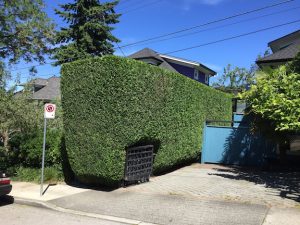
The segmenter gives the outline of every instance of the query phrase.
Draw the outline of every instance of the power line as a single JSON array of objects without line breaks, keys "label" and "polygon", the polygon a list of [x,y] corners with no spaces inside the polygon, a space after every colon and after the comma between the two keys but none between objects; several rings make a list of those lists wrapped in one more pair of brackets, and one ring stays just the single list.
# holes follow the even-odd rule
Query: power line
[{"label": "power line", "polygon": [[[279,14],[291,11],[296,10],[300,8],[300,6],[296,7],[290,8],[289,9],[278,11],[273,13],[265,14],[260,16],[254,17],[236,22],[223,25],[217,26],[210,28],[204,29],[197,31],[171,37],[157,40],[150,41],[145,44],[151,44],[166,41],[173,39],[189,36],[208,31],[215,30],[222,28],[223,28],[238,24],[255,20],[262,18]],[[143,45],[146,43],[140,43],[133,46],[139,45]]]},{"label": "power line", "polygon": [[288,0],[269,5],[263,7],[248,11],[240,13],[234,15],[219,19],[207,22],[202,24],[187,28],[172,32],[157,36],[156,36],[142,40],[124,45],[123,46],[119,46],[122,48],[134,45],[139,43],[143,43],[149,41],[158,39],[164,37],[170,36],[175,34],[184,32],[195,29],[201,27],[216,23],[224,21],[249,14],[256,12],[261,11],[265,9],[272,8],[281,5],[289,3],[294,1],[296,0]]},{"label": "power line", "polygon": [[[118,10],[125,10],[131,8],[133,6],[139,5],[144,3],[143,2],[143,1],[134,2],[127,1],[127,4],[126,3],[125,7],[122,7]],[[121,5],[122,2],[121,2],[116,6]],[[129,2],[129,5],[128,3]]]},{"label": "power line", "polygon": [[[158,1],[154,1],[149,3],[144,4],[139,7],[134,8],[130,9],[131,7],[126,7],[118,10],[122,10],[130,8],[129,9],[129,10],[126,11],[122,13],[123,12],[119,12],[121,15],[128,14],[134,11],[136,11],[140,9],[147,8],[145,7],[153,5],[157,3],[160,3],[164,0],[156,0]],[[66,25],[67,24],[60,22],[62,23],[57,23],[54,25],[58,26],[62,26],[62,27]],[[122,2],[119,3],[119,4],[120,5]],[[129,1],[131,0],[127,0]]]},{"label": "power line", "polygon": [[[294,1],[296,0],[285,0],[287,1],[280,2],[275,4],[269,5],[259,8],[241,13],[236,14],[231,16],[215,20],[208,22],[192,27],[176,31],[176,32],[169,33],[167,34],[149,38],[121,46],[118,45],[119,50],[120,49],[149,41],[158,39],[164,37],[170,36],[175,34],[184,32],[190,30],[194,29],[208,25],[221,22],[227,20],[235,18],[241,16],[249,14],[263,10],[269,8],[275,7],[280,5],[289,3]],[[71,59],[74,60],[81,58],[82,57],[73,57],[75,58],[71,58],[61,61],[54,61],[46,63],[33,65],[31,66],[24,67],[18,68],[11,70],[12,72],[15,71],[27,69],[33,67],[38,67],[50,64],[57,62],[63,63],[66,62]],[[114,48],[115,50],[118,48]]]},{"label": "power line", "polygon": [[194,46],[185,48],[172,51],[164,53],[162,54],[168,54],[185,51],[192,49],[201,47],[226,41],[238,38],[245,36],[248,36],[257,33],[273,29],[284,26],[300,22],[300,18],[299,20],[293,21],[286,23],[280,24],[278,25],[265,28],[250,32],[234,36],[222,39],[219,40],[206,43]]},{"label": "power line", "polygon": [[126,57],[126,56],[122,49],[117,42],[116,44],[118,48],[121,52],[124,57]]},{"label": "power line", "polygon": [[[56,62],[60,62],[58,61],[54,61],[45,63],[39,64],[37,64],[29,66],[18,68],[10,70],[10,72],[13,72],[21,70],[28,69],[34,67],[38,67],[46,65],[52,64]],[[74,58],[72,59],[77,59],[75,58]]]},{"label": "power line", "polygon": [[198,45],[186,48],[180,49],[177,50],[164,53],[162,54],[169,54],[178,52],[185,51],[192,49],[201,47],[218,43],[230,40],[239,38],[244,36],[248,36],[253,34],[258,33],[269,30],[284,26],[300,22],[300,18],[299,20],[289,22],[281,24],[278,25],[265,28],[250,32],[234,36],[226,38],[223,39],[210,42]]},{"label": "power line", "polygon": [[119,6],[120,5],[121,5],[125,3],[127,3],[132,0],[120,0]]},{"label": "power line", "polygon": [[[185,48],[172,51],[170,51],[162,54],[171,54],[173,53],[185,51],[201,47],[218,43],[223,42],[230,40],[239,38],[244,36],[248,36],[253,34],[258,33],[265,31],[292,24],[300,22],[300,18],[299,20],[297,20],[281,24],[265,28],[250,32],[234,36],[218,40],[202,44]],[[47,76],[47,74],[46,75],[40,75],[43,76]],[[52,75],[50,74],[48,74],[48,75]]]},{"label": "power line", "polygon": [[162,3],[164,1],[162,0],[158,0],[144,4],[139,7],[134,8],[129,10],[122,13],[120,14],[124,15],[129,13],[135,11],[145,8],[149,6],[154,5],[158,3]]},{"label": "power line", "polygon": [[[120,47],[116,41],[116,44],[119,49],[123,55],[125,57],[126,57],[123,51]],[[103,21],[103,22],[107,27],[108,25],[106,22],[104,15],[102,15]],[[109,29],[108,30],[109,34],[113,37],[113,35]]]},{"label": "power line", "polygon": [[21,78],[19,79],[26,78],[30,78],[28,77],[37,78],[43,77],[54,76],[60,76],[60,74],[58,73],[51,73],[47,74],[40,74],[42,75],[38,74],[36,75],[26,74],[28,75],[22,74],[18,74],[14,77],[17,78]]}]

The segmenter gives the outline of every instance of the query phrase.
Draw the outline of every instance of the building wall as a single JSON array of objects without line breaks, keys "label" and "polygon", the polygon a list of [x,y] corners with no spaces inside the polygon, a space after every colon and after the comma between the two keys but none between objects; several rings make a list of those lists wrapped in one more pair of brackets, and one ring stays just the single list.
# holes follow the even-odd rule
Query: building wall
[{"label": "building wall", "polygon": [[[182,74],[192,79],[194,79],[194,68],[187,67],[182,65],[179,65],[174,63],[168,62],[177,72]],[[205,84],[205,74],[203,72],[199,71],[198,81],[204,84]]]}]

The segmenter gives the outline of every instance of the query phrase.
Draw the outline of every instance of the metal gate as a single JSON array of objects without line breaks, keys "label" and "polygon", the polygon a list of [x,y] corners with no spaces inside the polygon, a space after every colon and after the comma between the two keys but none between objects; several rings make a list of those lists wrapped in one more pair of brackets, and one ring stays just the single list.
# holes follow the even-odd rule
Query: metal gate
[{"label": "metal gate", "polygon": [[201,160],[202,163],[216,163],[228,165],[253,166],[262,166],[271,158],[276,157],[276,145],[259,135],[254,135],[251,133],[246,120],[240,115],[235,115],[235,121],[207,121],[204,129],[202,153]]},{"label": "metal gate", "polygon": [[129,183],[140,182],[144,182],[149,181],[151,173],[152,173],[153,161],[153,145],[145,145],[147,146],[142,146],[130,148],[127,149],[126,154],[125,170],[124,175],[124,185],[128,184]]}]

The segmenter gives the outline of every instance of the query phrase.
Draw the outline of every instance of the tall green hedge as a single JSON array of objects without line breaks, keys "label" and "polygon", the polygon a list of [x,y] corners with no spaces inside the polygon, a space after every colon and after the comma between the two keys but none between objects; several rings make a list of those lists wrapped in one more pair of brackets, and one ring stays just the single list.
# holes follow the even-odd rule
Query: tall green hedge
[{"label": "tall green hedge", "polygon": [[156,153],[154,164],[154,173],[159,173],[184,162],[197,159],[201,149],[203,124],[206,119],[231,120],[231,100],[229,96],[181,75],[139,61],[112,56],[78,61],[63,65],[62,70],[62,104],[64,112],[64,123],[67,151],[70,163],[78,179],[84,182],[105,184],[110,186],[115,185],[124,177],[125,148],[139,144],[155,143]]}]

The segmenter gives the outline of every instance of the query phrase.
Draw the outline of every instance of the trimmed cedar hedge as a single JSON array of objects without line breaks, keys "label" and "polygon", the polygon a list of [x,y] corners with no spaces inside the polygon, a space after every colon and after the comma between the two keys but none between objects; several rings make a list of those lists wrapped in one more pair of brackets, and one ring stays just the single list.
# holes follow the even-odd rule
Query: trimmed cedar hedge
[{"label": "trimmed cedar hedge", "polygon": [[67,152],[71,166],[76,176],[81,182],[102,184],[110,186],[116,185],[123,179],[125,160],[125,149],[130,146],[154,143],[156,154],[154,162],[154,173],[159,173],[188,161],[199,159],[202,140],[202,131],[205,119],[226,120],[231,120],[231,113],[232,107],[230,97],[225,94],[177,73],[171,72],[139,61],[112,56],[78,61],[62,65],[62,104],[64,112],[64,124]]}]

